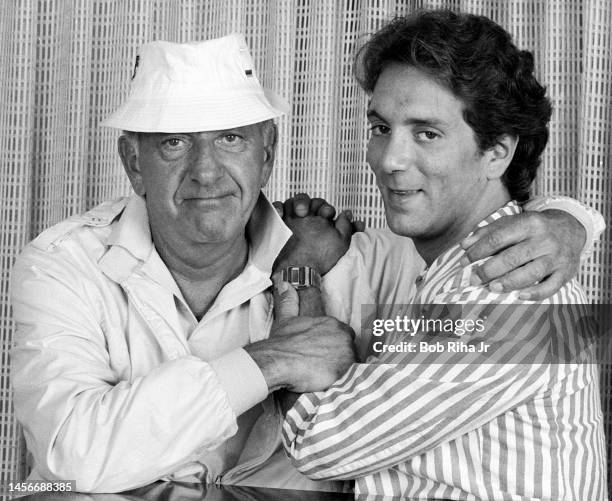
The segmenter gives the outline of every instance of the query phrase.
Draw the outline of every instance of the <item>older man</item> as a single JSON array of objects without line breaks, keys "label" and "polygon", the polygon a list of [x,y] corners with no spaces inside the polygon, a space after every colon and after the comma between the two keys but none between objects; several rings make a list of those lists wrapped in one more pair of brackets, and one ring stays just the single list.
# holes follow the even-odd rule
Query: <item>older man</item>
[{"label": "older man", "polygon": [[[279,449],[281,420],[269,393],[280,386],[306,392],[326,388],[344,372],[353,359],[352,332],[330,319],[308,322],[288,320],[267,339],[272,326],[271,264],[291,234],[261,192],[272,170],[277,132],[272,119],[283,114],[288,106],[278,97],[260,87],[243,37],[232,36],[195,44],[150,43],[140,50],[128,100],[105,124],[128,132],[119,138],[119,152],[135,193],[132,197],[104,204],[49,229],[32,242],[17,261],[12,276],[13,307],[17,325],[16,346],[12,353],[12,378],[16,411],[35,461],[31,479],[73,479],[80,491],[119,491],[167,477],[236,484],[260,469],[263,463],[275,465],[271,473],[251,482],[274,486],[288,481],[286,473],[298,477]],[[290,485],[308,486],[295,478]],[[316,336],[307,329],[316,325]]]},{"label": "older man", "polygon": [[[459,243],[477,226],[482,227],[522,211],[517,201],[525,201],[547,140],[551,108],[544,89],[533,76],[533,56],[514,47],[508,33],[487,18],[434,10],[395,20],[375,34],[360,54],[360,83],[371,95],[368,110],[371,132],[367,156],[384,201],[387,220],[392,232],[368,232],[353,239],[352,248],[326,278],[333,284],[337,272],[349,273],[361,294],[351,305],[346,293],[335,294],[340,307],[334,308],[358,329],[361,319],[350,312],[369,303],[378,303],[364,325],[375,325],[374,340],[365,337],[360,344],[374,354],[369,364],[357,364],[326,392],[301,396],[285,417],[285,445],[299,470],[315,479],[356,479],[356,490],[361,493],[399,496],[412,499],[606,499],[605,449],[593,337],[579,328],[581,308],[570,305],[586,301],[578,282],[572,280],[542,304],[522,303],[517,294],[488,289],[479,279]],[[404,264],[414,260],[417,251],[425,267],[414,275]],[[315,253],[307,258],[315,262],[321,258]],[[303,230],[304,222],[295,225],[297,231]]]},{"label": "older man", "polygon": [[[80,491],[120,491],[162,478],[298,488],[335,488],[306,479],[292,468],[280,447],[281,416],[269,393],[283,387],[299,392],[324,390],[343,374],[353,360],[351,329],[328,317],[284,319],[273,326],[270,272],[274,261],[291,234],[260,191],[271,173],[277,132],[272,120],[287,108],[280,98],[261,88],[242,37],[232,36],[195,44],[151,43],[139,52],[130,95],[125,103],[105,124],[126,131],[119,140],[119,152],[135,193],[129,198],[100,205],[84,215],[72,217],[38,236],[18,259],[12,277],[12,297],[17,330],[11,365],[16,411],[35,461],[31,478],[75,480]],[[345,230],[341,246],[331,256],[332,263],[345,251],[351,233]]]}]

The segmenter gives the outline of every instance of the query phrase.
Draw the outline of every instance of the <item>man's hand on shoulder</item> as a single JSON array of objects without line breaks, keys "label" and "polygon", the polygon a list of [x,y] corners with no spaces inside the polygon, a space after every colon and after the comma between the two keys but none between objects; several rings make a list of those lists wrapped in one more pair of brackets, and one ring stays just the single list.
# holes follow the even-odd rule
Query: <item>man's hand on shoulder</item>
[{"label": "man's hand on shoulder", "polygon": [[526,300],[542,300],[554,294],[568,281],[576,275],[580,264],[580,254],[585,242],[586,234],[583,225],[567,212],[557,210],[547,210],[539,212],[524,212],[515,216],[503,217],[484,227],[477,229],[473,234],[462,241],[461,245],[466,251],[465,264],[493,256],[477,268],[476,272],[483,282],[488,283],[491,290],[496,292],[521,290],[520,297]]},{"label": "man's hand on shoulder", "polygon": [[310,266],[314,268],[321,274],[327,273],[345,253],[349,247],[351,238],[354,232],[364,230],[364,224],[360,221],[353,221],[353,217],[350,211],[344,211],[335,219],[336,209],[321,198],[311,198],[306,194],[300,193],[284,202],[274,202],[274,206],[285,223],[292,230],[293,235],[279,255],[274,266],[275,271],[287,266]]}]

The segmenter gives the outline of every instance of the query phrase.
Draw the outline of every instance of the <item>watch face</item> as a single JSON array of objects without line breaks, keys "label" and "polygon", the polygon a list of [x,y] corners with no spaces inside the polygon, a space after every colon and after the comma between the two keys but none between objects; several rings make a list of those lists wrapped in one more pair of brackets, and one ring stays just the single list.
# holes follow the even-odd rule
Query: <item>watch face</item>
[{"label": "watch face", "polygon": [[293,285],[301,286],[305,284],[305,277],[306,275],[304,267],[292,267],[288,268],[289,282]]},{"label": "watch face", "polygon": [[308,266],[303,266],[299,267],[295,266],[291,266],[282,270],[282,274],[283,280],[288,282],[297,289],[300,289],[312,286],[319,287],[320,278],[317,272],[312,268]]}]

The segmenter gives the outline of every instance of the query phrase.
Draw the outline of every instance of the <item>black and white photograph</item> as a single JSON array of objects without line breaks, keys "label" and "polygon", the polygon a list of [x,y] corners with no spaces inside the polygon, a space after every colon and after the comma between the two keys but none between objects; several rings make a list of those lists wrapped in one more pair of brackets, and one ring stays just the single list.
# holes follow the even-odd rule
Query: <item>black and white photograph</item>
[{"label": "black and white photograph", "polygon": [[119,501],[353,500],[606,501],[612,496],[612,39],[612,3],[608,0],[7,0],[0,3],[0,327],[0,495],[3,499]]}]

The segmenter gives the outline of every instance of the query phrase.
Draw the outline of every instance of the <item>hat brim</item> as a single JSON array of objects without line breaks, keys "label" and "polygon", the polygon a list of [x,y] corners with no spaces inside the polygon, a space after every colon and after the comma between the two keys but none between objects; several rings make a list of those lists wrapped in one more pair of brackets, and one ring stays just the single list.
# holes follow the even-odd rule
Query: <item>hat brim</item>
[{"label": "hat brim", "polygon": [[269,89],[264,89],[264,93],[256,92],[228,98],[219,97],[214,99],[204,95],[202,99],[183,100],[180,95],[172,99],[139,100],[137,96],[130,96],[126,103],[103,121],[100,125],[128,131],[169,133],[184,132],[199,132],[229,129],[266,121],[289,113],[290,107],[284,99]]}]

